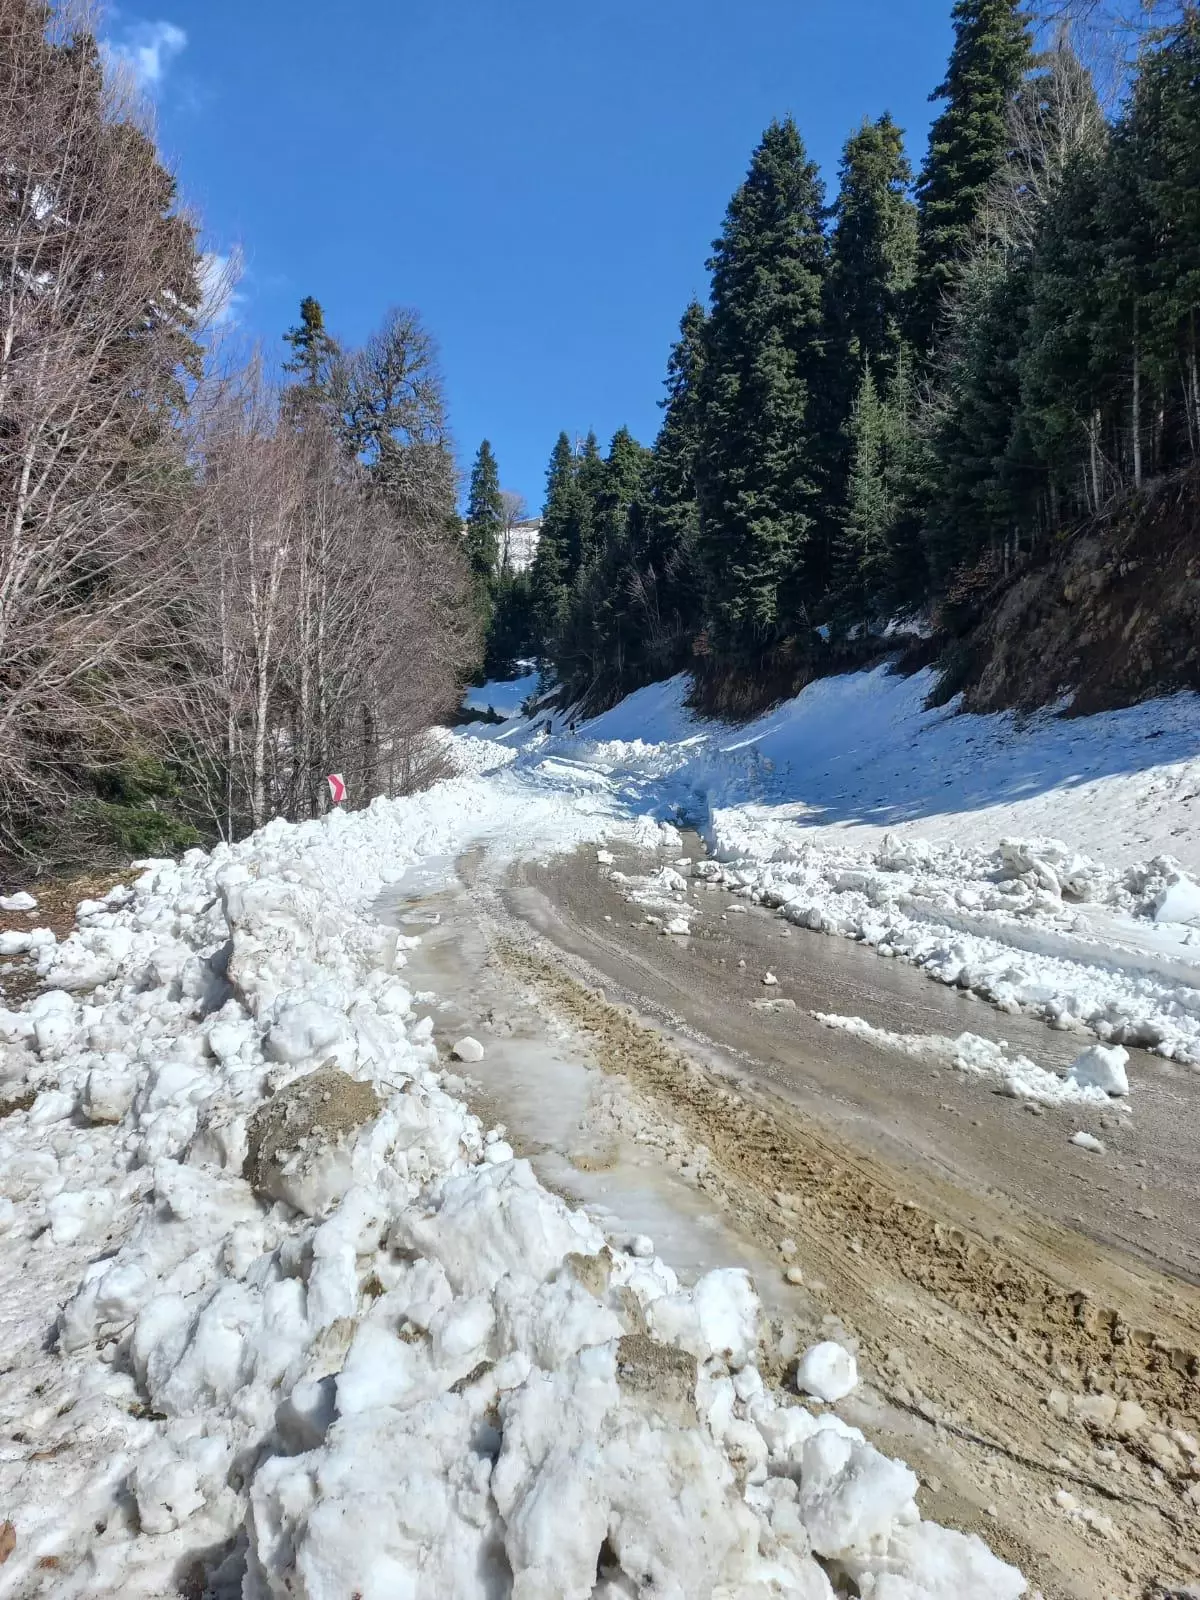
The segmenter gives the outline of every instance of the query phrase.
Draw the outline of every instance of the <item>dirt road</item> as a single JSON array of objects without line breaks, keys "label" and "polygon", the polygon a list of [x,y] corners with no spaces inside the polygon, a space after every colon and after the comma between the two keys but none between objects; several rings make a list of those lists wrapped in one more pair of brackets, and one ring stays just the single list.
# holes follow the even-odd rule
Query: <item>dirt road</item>
[{"label": "dirt road", "polygon": [[[903,1455],[922,1476],[922,1509],[942,1522],[978,1531],[1053,1600],[1168,1595],[1200,1577],[1200,1313],[1195,1120],[1197,1080],[1153,1058],[1135,1060],[1133,1117],[1051,1110],[1035,1115],[978,1080],[897,1057],[815,1023],[809,1008],[855,1015],[894,1030],[1003,1037],[1045,1065],[1072,1058],[1080,1043],[1022,1019],[1004,1017],[846,942],[791,930],[766,912],[736,910],[720,892],[703,891],[704,913],[686,942],[660,936],[586,851],[548,867],[524,865],[498,883],[479,857],[459,863],[461,887],[438,898],[439,938],[417,961],[436,959],[439,988],[459,963],[455,1024],[467,1020],[535,1046],[539,1011],[569,1070],[584,1053],[596,1082],[571,1105],[581,1130],[574,1162],[559,1139],[537,1140],[526,1152],[586,1201],[588,1174],[633,1146],[697,1199],[770,1291],[777,1376],[785,1385],[796,1342],[834,1329],[857,1341],[869,1382],[841,1411],[891,1453]],[[487,1109],[507,1113],[516,1142],[531,1108],[556,1095],[555,1079],[518,1070],[480,1088]],[[1109,1152],[1099,1158],[1066,1143],[1077,1126],[1100,1132]],[[796,1009],[758,1010],[768,966],[780,981],[769,992]],[[515,976],[526,999],[511,1003]]]}]

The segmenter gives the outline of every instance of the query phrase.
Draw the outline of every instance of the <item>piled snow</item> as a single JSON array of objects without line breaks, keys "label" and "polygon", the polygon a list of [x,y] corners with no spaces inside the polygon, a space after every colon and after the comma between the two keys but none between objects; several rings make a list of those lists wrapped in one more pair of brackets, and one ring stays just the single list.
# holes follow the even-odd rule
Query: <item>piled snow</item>
[{"label": "piled snow", "polygon": [[1182,873],[1172,872],[1169,880],[1155,897],[1153,914],[1155,922],[1200,925],[1200,885]]},{"label": "piled snow", "polygon": [[[918,1480],[840,1420],[768,1392],[756,1368],[760,1307],[747,1274],[721,1270],[686,1288],[641,1239],[626,1252],[558,1198],[451,1094],[426,1022],[416,1021],[403,975],[405,944],[364,915],[385,878],[483,835],[545,847],[594,836],[618,822],[595,798],[528,796],[503,773],[445,783],[430,794],[294,827],[274,823],[243,844],[147,865],[135,887],[84,907],[78,931],[51,951],[45,970],[54,987],[21,1012],[0,1012],[7,1085],[36,1095],[0,1125],[6,1362],[0,1392],[20,1443],[0,1463],[0,1500],[16,1535],[4,1578],[15,1593],[52,1564],[56,1596],[171,1593],[198,1559],[214,1588],[253,1600],[605,1596],[830,1598],[835,1592],[815,1554],[841,1565],[864,1595],[1018,1597],[1025,1582],[978,1541],[923,1524],[913,1500]],[[293,1142],[279,1131],[307,1093],[308,1120]]]},{"label": "piled snow", "polygon": [[1009,1055],[1007,1045],[967,1032],[957,1036],[906,1034],[879,1028],[859,1017],[813,1012],[814,1018],[826,1027],[855,1035],[891,1053],[954,1068],[968,1075],[996,1077],[1007,1094],[1014,1098],[1048,1105],[1085,1104],[1108,1107],[1111,1095],[1129,1093],[1123,1066],[1129,1055],[1120,1048],[1110,1051],[1097,1046],[1083,1053],[1062,1078],[1020,1055]]},{"label": "piled snow", "polygon": [[739,729],[703,721],[685,708],[686,679],[645,688],[579,729],[516,722],[472,743],[510,756],[513,781],[610,795],[629,812],[692,817],[709,845],[708,877],[800,926],[857,940],[912,962],[937,981],[970,990],[1004,1010],[1033,1012],[1055,1027],[1090,1032],[1107,1044],[1137,1045],[1185,1062],[1200,1062],[1200,838],[1192,813],[1200,803],[1200,697],[1185,694],[1086,719],[960,715],[957,706],[924,709],[935,679],[928,671],[903,680],[882,668],[815,682],[792,701]]},{"label": "piled snow", "polygon": [[824,1341],[808,1349],[799,1362],[797,1372],[797,1386],[803,1392],[828,1402],[836,1402],[852,1392],[859,1382],[855,1357],[835,1341]]},{"label": "piled snow", "polygon": [[1096,1087],[1111,1096],[1126,1096],[1130,1092],[1127,1073],[1128,1052],[1119,1046],[1111,1048],[1092,1046],[1078,1056],[1069,1069],[1069,1079],[1081,1088]]},{"label": "piled snow", "polygon": [[27,912],[35,910],[38,904],[37,900],[26,891],[19,891],[9,896],[0,896],[0,912],[10,913]]}]

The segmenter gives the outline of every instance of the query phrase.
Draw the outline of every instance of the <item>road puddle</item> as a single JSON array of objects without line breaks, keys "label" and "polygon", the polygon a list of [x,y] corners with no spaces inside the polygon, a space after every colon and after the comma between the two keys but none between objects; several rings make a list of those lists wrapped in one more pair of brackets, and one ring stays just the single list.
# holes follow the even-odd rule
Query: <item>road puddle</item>
[{"label": "road puddle", "polygon": [[[595,1064],[577,1035],[545,1014],[530,989],[497,960],[477,906],[456,875],[452,860],[432,860],[421,863],[388,889],[374,907],[379,920],[420,942],[407,952],[406,974],[420,1014],[432,1016],[436,1041],[447,1067],[466,1081],[470,1105],[487,1125],[503,1124],[516,1153],[529,1159],[545,1186],[586,1209],[610,1237],[624,1241],[642,1234],[652,1240],[656,1252],[688,1283],[715,1267],[740,1266],[752,1271],[767,1309],[819,1323],[821,1314],[809,1297],[785,1278],[786,1261],[735,1231],[720,1211],[684,1174],[664,1165],[662,1152],[629,1137],[619,1124],[631,1120],[619,1083]],[[484,1060],[475,1067],[459,1067],[449,1056],[454,1042],[466,1034],[477,1038],[485,1048]]]}]

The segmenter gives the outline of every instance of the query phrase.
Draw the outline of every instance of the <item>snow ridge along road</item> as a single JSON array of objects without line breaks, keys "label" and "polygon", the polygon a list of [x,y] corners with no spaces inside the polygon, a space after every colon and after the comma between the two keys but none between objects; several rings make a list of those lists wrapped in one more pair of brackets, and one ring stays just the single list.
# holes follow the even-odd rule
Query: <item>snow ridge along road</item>
[{"label": "snow ridge along road", "polygon": [[[403,980],[404,944],[365,913],[383,886],[413,863],[490,835],[545,848],[616,828],[632,841],[647,825],[621,823],[611,799],[530,796],[505,775],[454,780],[424,796],[296,827],[274,823],[243,844],[147,865],[138,882],[81,907],[78,931],[40,959],[48,989],[21,1011],[1,1013],[7,1114],[1,1124],[5,1367],[0,1388],[12,1432],[1,1462],[3,1593],[148,1596],[179,1592],[271,1600],[419,1597],[793,1597],[826,1600],[852,1582],[860,1595],[1016,1598],[1026,1584],[980,1542],[920,1520],[914,1475],[825,1408],[781,1400],[757,1372],[758,1303],[746,1273],[720,1270],[686,1289],[641,1240],[625,1251],[553,1195],[465,1107]],[[813,1371],[847,1375],[822,1351]]]},{"label": "snow ridge along road", "polygon": [[959,715],[954,707],[924,708],[936,680],[930,671],[905,679],[880,669],[815,682],[793,701],[735,730],[698,720],[685,709],[686,680],[678,679],[643,690],[572,733],[565,718],[511,722],[465,743],[482,745],[531,787],[597,798],[604,793],[646,820],[685,816],[699,827],[710,850],[709,875],[803,927],[854,939],[920,966],[931,978],[1108,1044],[1143,1047],[1188,1064],[1200,1064],[1200,699],[1186,693],[1086,719]]}]

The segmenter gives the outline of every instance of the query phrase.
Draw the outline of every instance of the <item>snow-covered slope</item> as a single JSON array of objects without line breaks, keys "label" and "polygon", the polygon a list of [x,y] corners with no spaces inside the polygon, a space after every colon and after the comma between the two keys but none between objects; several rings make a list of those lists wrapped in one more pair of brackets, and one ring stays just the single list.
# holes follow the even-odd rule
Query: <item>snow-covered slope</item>
[{"label": "snow-covered slope", "polygon": [[471,687],[465,694],[463,703],[465,707],[483,712],[492,711],[501,718],[510,719],[518,716],[524,703],[538,689],[539,675],[535,670],[514,679],[498,680],[489,680],[481,685]]},{"label": "snow-covered slope", "polygon": [[[1015,1600],[1026,1585],[979,1542],[921,1521],[913,1501],[917,1478],[823,1408],[779,1400],[757,1373],[757,1299],[745,1273],[724,1269],[686,1289],[640,1239],[626,1248],[540,1187],[531,1169],[464,1107],[403,982],[404,952],[366,909],[407,866],[490,836],[511,850],[541,850],[610,832],[679,847],[674,831],[628,813],[605,780],[589,785],[546,767],[459,778],[423,796],[296,827],[274,823],[242,845],[147,866],[137,885],[81,907],[79,932],[38,955],[49,989],[22,1012],[0,1012],[8,1116],[0,1124],[0,1300],[5,1356],[0,1392],[14,1443],[0,1455],[5,1593],[149,1597],[186,1590],[258,1600],[565,1600],[832,1599],[824,1558],[862,1595]],[[807,1365],[845,1391],[853,1364],[822,1348]]]}]

